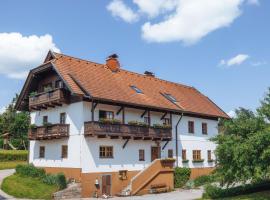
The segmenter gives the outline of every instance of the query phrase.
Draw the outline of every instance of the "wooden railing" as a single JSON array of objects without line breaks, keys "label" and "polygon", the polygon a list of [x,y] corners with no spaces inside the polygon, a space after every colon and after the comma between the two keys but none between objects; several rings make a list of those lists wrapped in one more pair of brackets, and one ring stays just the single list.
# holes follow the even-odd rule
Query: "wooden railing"
[{"label": "wooden railing", "polygon": [[29,97],[29,107],[30,109],[33,108],[40,106],[44,106],[45,107],[49,105],[52,106],[61,104],[66,102],[66,100],[64,90],[63,88],[58,88],[60,89],[57,89],[47,92],[40,93],[32,97]]},{"label": "wooden railing", "polygon": [[30,140],[44,140],[60,138],[69,136],[69,125],[67,124],[53,124],[55,125],[42,126],[34,128],[29,129],[29,133],[28,136]]},{"label": "wooden railing", "polygon": [[171,140],[172,136],[172,129],[170,128],[161,128],[147,127],[134,125],[122,124],[110,124],[94,121],[96,122],[85,122],[84,127],[84,134],[87,136],[112,136],[127,137],[131,137],[139,139],[141,138],[144,139],[154,139],[167,140]]}]

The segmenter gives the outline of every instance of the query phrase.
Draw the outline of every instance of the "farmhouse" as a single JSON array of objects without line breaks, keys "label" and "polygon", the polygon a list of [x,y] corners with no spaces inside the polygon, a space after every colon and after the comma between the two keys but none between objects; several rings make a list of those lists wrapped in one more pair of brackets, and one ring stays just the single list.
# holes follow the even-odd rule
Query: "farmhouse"
[{"label": "farmhouse", "polygon": [[23,87],[16,106],[18,110],[31,111],[31,126],[29,131],[30,147],[29,162],[36,166],[45,168],[47,172],[53,173],[62,172],[69,178],[82,182],[82,197],[98,196],[103,194],[110,195],[130,195],[143,194],[153,191],[160,186],[173,190],[173,166],[188,167],[192,170],[191,178],[211,172],[215,166],[215,144],[208,139],[218,134],[218,119],[228,117],[222,110],[207,97],[192,87],[159,79],[151,71],[140,74],[124,70],[120,65],[117,55],[112,55],[108,57],[105,64],[100,64],[49,51],[43,64],[31,70]]}]

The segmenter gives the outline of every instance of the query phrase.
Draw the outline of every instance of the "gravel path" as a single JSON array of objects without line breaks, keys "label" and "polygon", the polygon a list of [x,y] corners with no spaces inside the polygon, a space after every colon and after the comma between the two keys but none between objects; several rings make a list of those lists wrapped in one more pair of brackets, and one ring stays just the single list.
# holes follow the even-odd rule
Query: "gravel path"
[{"label": "gravel path", "polygon": [[[14,169],[8,169],[6,170],[0,170],[0,186],[1,186],[3,179],[8,176],[12,175],[15,171]],[[9,199],[14,199],[13,197],[8,195],[5,193],[0,189],[0,200]]]}]

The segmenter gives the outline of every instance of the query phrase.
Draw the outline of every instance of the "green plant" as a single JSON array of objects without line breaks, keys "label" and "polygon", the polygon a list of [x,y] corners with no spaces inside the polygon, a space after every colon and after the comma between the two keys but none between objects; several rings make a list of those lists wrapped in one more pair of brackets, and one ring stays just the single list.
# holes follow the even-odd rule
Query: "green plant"
[{"label": "green plant", "polygon": [[31,129],[36,129],[37,127],[37,125],[35,124],[30,124],[29,127]]},{"label": "green plant", "polygon": [[98,121],[105,124],[121,124],[121,121],[117,119],[110,119],[102,118]]},{"label": "green plant", "polygon": [[32,91],[29,95],[30,98],[34,97],[38,94],[37,91]]},{"label": "green plant", "polygon": [[200,163],[204,162],[204,159],[199,159],[201,160],[192,160],[193,163]]},{"label": "green plant", "polygon": [[186,160],[182,160],[182,163],[188,163],[189,161],[187,158]]},{"label": "green plant", "polygon": [[144,127],[148,127],[149,125],[147,123],[143,122],[138,122],[138,126]]},{"label": "green plant", "polygon": [[10,161],[26,161],[28,158],[28,151],[24,150],[0,150],[0,164],[1,162]]},{"label": "green plant", "polygon": [[189,179],[190,178],[191,170],[190,168],[182,168],[176,167],[174,170],[174,184],[175,188],[179,188],[184,186]]},{"label": "green plant", "polygon": [[65,175],[62,173],[60,173],[56,175],[57,182],[57,186],[58,185],[60,189],[63,189],[67,187],[67,181]]},{"label": "green plant", "polygon": [[153,124],[153,127],[156,128],[167,129],[171,128],[171,125],[165,124]]},{"label": "green plant", "polygon": [[60,188],[58,189],[63,189],[67,187],[67,182],[64,174],[60,173],[59,173],[55,175],[51,174],[47,174],[43,176],[45,177],[42,177],[42,182],[47,184],[50,185],[56,185]]},{"label": "green plant", "polygon": [[194,180],[194,186],[197,187],[210,183],[214,182],[215,180],[214,176],[212,175],[202,175],[204,176],[200,176],[195,179]]},{"label": "green plant", "polygon": [[45,176],[45,170],[41,168],[37,168],[33,166],[35,165],[29,164],[27,165],[17,165],[16,168],[16,173],[24,176],[37,177],[41,178]]},{"label": "green plant", "polygon": [[186,189],[190,189],[195,188],[194,181],[195,180],[188,180],[185,185],[184,188]]},{"label": "green plant", "polygon": [[49,92],[53,90],[54,89],[50,86],[48,86],[44,88],[44,92]]},{"label": "green plant", "polygon": [[138,125],[138,121],[129,121],[128,124],[131,125],[137,126]]}]

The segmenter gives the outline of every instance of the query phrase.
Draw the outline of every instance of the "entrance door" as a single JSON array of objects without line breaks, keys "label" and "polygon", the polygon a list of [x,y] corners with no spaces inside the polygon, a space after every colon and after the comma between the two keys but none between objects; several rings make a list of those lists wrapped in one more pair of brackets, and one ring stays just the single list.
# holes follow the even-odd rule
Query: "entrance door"
[{"label": "entrance door", "polygon": [[102,194],[106,194],[107,196],[111,196],[111,175],[103,175],[102,178]]},{"label": "entrance door", "polygon": [[160,158],[161,151],[160,147],[151,147],[151,161],[155,161],[153,160]]}]

